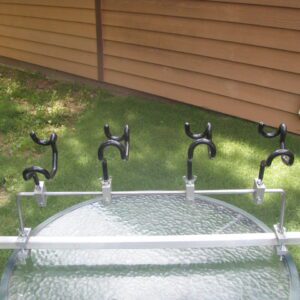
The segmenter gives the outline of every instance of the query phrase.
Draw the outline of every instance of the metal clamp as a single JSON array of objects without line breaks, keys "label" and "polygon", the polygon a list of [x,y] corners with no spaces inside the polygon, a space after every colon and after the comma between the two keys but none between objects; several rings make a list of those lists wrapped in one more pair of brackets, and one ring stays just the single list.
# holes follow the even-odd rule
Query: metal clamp
[{"label": "metal clamp", "polygon": [[110,176],[108,180],[103,180],[105,179],[100,178],[102,185],[103,198],[105,203],[110,203],[111,201],[111,195],[112,189],[111,182],[112,184],[112,179]]},{"label": "metal clamp", "polygon": [[197,176],[193,176],[193,178],[189,180],[186,176],[183,176],[183,179],[186,185],[186,198],[188,201],[192,201],[194,200],[195,188],[195,184],[194,184],[197,178]]},{"label": "metal clamp", "polygon": [[47,205],[47,196],[44,194],[47,192],[45,183],[44,181],[40,181],[38,186],[37,184],[35,187],[34,192],[36,196],[37,203],[39,207],[46,207]]},{"label": "metal clamp", "polygon": [[286,237],[286,231],[284,227],[280,228],[280,225],[278,224],[276,224],[272,227],[274,227],[274,231],[277,239],[278,241],[278,246],[276,247],[277,253],[280,257],[282,260],[282,257],[288,253],[288,250],[285,244],[287,238]]},{"label": "metal clamp", "polygon": [[256,178],[254,181],[253,189],[255,190],[253,194],[253,201],[257,204],[259,205],[263,203],[264,201],[264,196],[266,188],[264,184],[260,179]]},{"label": "metal clamp", "polygon": [[31,232],[31,228],[24,228],[24,229],[21,233],[20,231],[19,239],[18,237],[20,244],[21,242],[22,246],[20,250],[17,255],[18,255],[18,259],[22,265],[26,263],[26,259],[30,256],[31,252],[31,250],[26,248],[30,237]]}]

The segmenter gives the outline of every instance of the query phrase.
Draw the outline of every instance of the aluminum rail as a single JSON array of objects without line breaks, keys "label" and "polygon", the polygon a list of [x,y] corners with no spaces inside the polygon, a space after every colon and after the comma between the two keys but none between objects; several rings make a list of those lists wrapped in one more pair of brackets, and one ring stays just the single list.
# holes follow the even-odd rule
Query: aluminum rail
[{"label": "aluminum rail", "polygon": [[[237,194],[250,194],[255,192],[255,189],[225,189],[223,190],[196,190],[194,194],[205,195],[216,195]],[[46,196],[102,196],[103,194],[102,192],[94,191],[80,192],[82,191],[74,191],[52,192],[48,192],[48,191],[43,194]],[[127,195],[148,194],[185,194],[187,191],[179,191],[177,190],[173,191],[169,191],[149,190],[147,191],[120,191],[112,192],[112,195]],[[23,197],[29,197],[39,195],[35,192],[22,192],[17,195]],[[268,193],[284,193],[284,189],[266,189],[265,192]]]},{"label": "aluminum rail", "polygon": [[[29,236],[25,243],[23,239],[19,236],[4,236],[0,237],[0,249],[21,249],[25,250],[34,249],[153,249],[174,248],[178,249],[193,248],[225,248],[238,247],[261,246],[278,246],[279,243],[275,233],[248,233],[246,234],[214,234],[206,235],[152,236],[74,236]],[[285,245],[291,245],[300,244],[300,232],[287,232],[285,235]]]},{"label": "aluminum rail", "polygon": [[[42,193],[35,191],[33,192],[22,192],[18,194],[17,199],[17,207],[19,222],[19,230],[22,236],[24,235],[25,221],[24,223],[22,204],[22,198],[26,197],[39,196],[45,197],[52,196],[99,196],[103,196],[103,192],[97,191],[71,191],[53,192],[43,191]],[[194,194],[203,195],[231,195],[254,194],[256,191],[256,189],[225,189],[221,190],[196,190]],[[177,190],[173,191],[163,191],[150,190],[146,191],[123,191],[111,192],[112,195],[137,195],[142,194],[146,195],[157,194],[185,194],[187,191],[181,191]],[[284,223],[286,202],[286,198],[285,193],[283,189],[265,189],[265,193],[280,193],[282,197],[281,203],[282,203],[281,207],[279,227],[283,233],[284,227]]]}]

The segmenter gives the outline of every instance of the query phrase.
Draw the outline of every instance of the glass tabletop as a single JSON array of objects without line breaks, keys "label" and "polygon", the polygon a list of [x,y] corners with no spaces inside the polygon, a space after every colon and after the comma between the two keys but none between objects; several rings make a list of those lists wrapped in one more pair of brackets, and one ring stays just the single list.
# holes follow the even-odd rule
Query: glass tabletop
[{"label": "glass tabletop", "polygon": [[[166,249],[66,250],[33,250],[25,265],[15,261],[13,271],[8,282],[8,299],[216,299],[289,299],[291,282],[289,270],[276,254],[273,247],[261,246],[262,247],[195,249]],[[44,236],[83,236],[146,235],[182,235],[228,233],[247,233],[268,231],[267,227],[250,215],[221,201],[198,195],[193,203],[186,201],[184,195],[168,194],[114,195],[111,204],[106,204],[99,198],[77,205],[50,219],[35,230],[35,235]]]}]

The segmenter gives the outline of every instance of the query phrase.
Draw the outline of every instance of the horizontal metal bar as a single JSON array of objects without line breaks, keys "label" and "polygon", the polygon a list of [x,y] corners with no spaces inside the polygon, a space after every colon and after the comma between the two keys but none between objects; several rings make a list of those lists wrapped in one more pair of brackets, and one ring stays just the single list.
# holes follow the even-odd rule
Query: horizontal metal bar
[{"label": "horizontal metal bar", "polygon": [[[202,195],[211,195],[242,194],[252,194],[256,191],[253,189],[224,189],[222,190],[196,190],[195,193]],[[45,192],[44,195],[47,196],[101,196],[103,193],[99,191],[87,191],[85,192],[81,191],[65,191],[60,192]],[[147,191],[118,191],[112,192],[112,195],[128,195],[149,194],[185,194],[187,191],[169,191],[149,190]],[[25,197],[34,196],[38,194],[34,192],[22,192],[17,195]],[[281,189],[266,189],[265,192],[268,193],[282,193],[285,191]]]},{"label": "horizontal metal bar", "polygon": [[[236,194],[252,194],[257,190],[253,189],[225,189],[221,190],[197,190],[196,189],[195,194],[210,195],[217,195]],[[285,191],[282,189],[266,189],[265,192],[268,193],[282,193]]]},{"label": "horizontal metal bar", "polygon": [[[278,243],[275,233],[248,233],[246,234],[222,234],[200,235],[155,236],[75,236],[32,236],[27,240],[26,249],[151,249],[174,248],[180,249],[187,248],[216,248],[262,246],[276,246]],[[0,239],[0,249],[20,249],[24,248],[24,244],[19,236],[2,236]],[[300,232],[288,232],[286,236],[285,244],[289,245],[296,244],[300,244]]]}]

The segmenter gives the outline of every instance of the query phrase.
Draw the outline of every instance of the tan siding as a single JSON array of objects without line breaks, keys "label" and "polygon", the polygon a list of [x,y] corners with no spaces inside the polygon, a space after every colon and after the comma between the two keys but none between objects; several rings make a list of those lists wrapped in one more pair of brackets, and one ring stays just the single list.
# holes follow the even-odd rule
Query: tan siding
[{"label": "tan siding", "polygon": [[191,88],[197,90],[197,89],[208,92],[253,103],[260,105],[261,103],[265,106],[292,113],[296,111],[299,103],[299,97],[298,95],[281,92],[277,90],[270,89],[226,79],[202,74],[194,72],[177,69],[159,65],[120,58],[108,56],[105,56],[104,63],[105,68],[134,75],[153,79],[173,84]]},{"label": "tan siding", "polygon": [[240,43],[271,48],[300,52],[300,31],[282,29],[265,27],[239,24],[239,26],[233,23],[205,20],[201,20],[186,18],[181,18],[170,16],[122,13],[118,12],[103,11],[103,24],[113,26],[131,28],[135,29],[159,32],[163,32],[210,39]]},{"label": "tan siding", "polygon": [[284,8],[283,1],[277,0],[273,6],[259,4],[256,0],[224,1],[142,0],[138,1],[120,0],[103,0],[103,24],[105,81],[189,103],[256,121],[263,120],[275,126],[284,120],[294,132],[300,133],[298,111],[300,107],[300,10],[294,1],[287,1]]},{"label": "tan siding", "polygon": [[253,65],[266,67],[291,72],[300,73],[300,53],[277,50],[267,48],[250,46],[242,44],[191,37],[187,36],[170,34],[164,33],[130,29],[118,27],[104,26],[103,31],[104,40],[114,41],[151,47],[155,48],[164,49],[180,52],[200,55]]},{"label": "tan siding", "polygon": [[93,79],[98,79],[97,45],[96,40],[95,13],[95,4],[94,0],[81,1],[59,0],[28,0],[24,1],[20,0],[16,0],[8,1],[0,0],[0,55],[55,69]]},{"label": "tan siding", "polygon": [[106,70],[106,78],[110,83],[127,87],[133,89],[137,89],[137,87],[142,91],[153,94],[153,90],[158,95],[164,97],[199,106],[199,97],[202,101],[201,106],[205,108],[223,112],[224,113],[240,117],[257,121],[262,120],[267,123],[276,127],[278,126],[278,119],[289,124],[294,124],[293,131],[300,133],[299,119],[296,115],[272,109],[264,106],[256,105],[246,102],[242,102],[237,99],[233,99],[226,97],[197,90],[181,86],[177,86],[173,84],[163,83],[159,81],[138,76],[135,76],[110,70]]},{"label": "tan siding", "polygon": [[[234,3],[258,5],[269,6],[285,7],[296,8],[300,8],[300,4],[299,0],[208,0],[210,1],[221,2]],[[23,0],[25,1],[27,0]]]},{"label": "tan siding", "polygon": [[73,49],[60,47],[56,46],[39,43],[18,39],[4,37],[0,37],[0,45],[4,47],[14,48],[21,51],[24,50],[24,51],[43,55],[64,60],[81,63],[82,64],[86,64],[92,66],[97,67],[97,61],[96,57],[94,53],[86,52]]},{"label": "tan siding", "polygon": [[94,0],[50,0],[52,1],[46,0],[0,0],[0,3],[12,4],[39,5],[49,6],[62,7],[79,8],[83,8],[94,9]]},{"label": "tan siding", "polygon": [[[95,24],[95,15],[94,11],[90,9],[68,8],[63,7],[41,6],[28,5],[10,4],[0,4],[0,12],[3,14],[22,16],[41,18],[49,19],[53,19],[78,22]],[[50,0],[49,4],[52,2]]]},{"label": "tan siding", "polygon": [[37,42],[54,45],[91,52],[96,53],[96,39],[89,39],[81,37],[72,36],[41,31],[28,29],[19,28],[15,27],[0,25],[0,36],[12,37],[18,39],[22,39]]},{"label": "tan siding", "polygon": [[261,86],[297,94],[300,94],[300,74],[279,71],[272,69],[254,66],[246,64],[236,63],[224,60],[198,55],[165,50],[154,48],[116,42],[110,41],[106,41],[104,45],[104,54],[141,61],[182,69],[223,78],[235,80],[247,83],[255,84]]},{"label": "tan siding", "polygon": [[300,30],[300,10],[296,9],[277,7],[250,5],[244,5],[233,3],[229,3],[205,1],[181,0],[141,0],[137,1],[127,0],[103,0],[103,9],[108,10],[138,13],[154,14],[193,18],[200,19],[204,19],[237,23],[257,25]]},{"label": "tan siding", "polygon": [[0,53],[4,56],[23,61],[54,69],[77,75],[94,79],[97,79],[97,69],[96,67],[80,64],[73,62],[58,59],[43,55],[39,55],[35,53],[27,52],[23,50],[21,51],[14,49],[0,46]]},{"label": "tan siding", "polygon": [[94,24],[81,23],[77,22],[68,22],[64,21],[47,19],[27,17],[19,16],[6,15],[2,15],[0,10],[0,24],[3,25],[17,27],[27,29],[37,30],[47,32],[72,35],[77,36],[95,39],[96,33],[96,29]]}]

